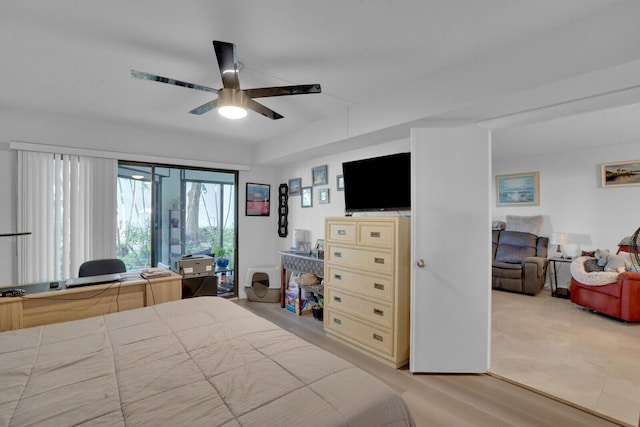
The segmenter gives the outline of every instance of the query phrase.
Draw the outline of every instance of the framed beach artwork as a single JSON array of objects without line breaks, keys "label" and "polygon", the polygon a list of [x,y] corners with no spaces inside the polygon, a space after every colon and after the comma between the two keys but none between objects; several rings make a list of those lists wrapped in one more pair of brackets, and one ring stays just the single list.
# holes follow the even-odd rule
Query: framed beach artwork
[{"label": "framed beach artwork", "polygon": [[601,177],[602,187],[612,187],[635,186],[640,185],[640,160],[635,160],[631,161],[624,161],[605,163],[601,164]]},{"label": "framed beach artwork", "polygon": [[268,184],[246,183],[246,216],[270,216],[270,185]]},{"label": "framed beach artwork", "polygon": [[500,175],[496,175],[496,184],[497,206],[539,206],[539,172],[529,172],[527,173]]}]

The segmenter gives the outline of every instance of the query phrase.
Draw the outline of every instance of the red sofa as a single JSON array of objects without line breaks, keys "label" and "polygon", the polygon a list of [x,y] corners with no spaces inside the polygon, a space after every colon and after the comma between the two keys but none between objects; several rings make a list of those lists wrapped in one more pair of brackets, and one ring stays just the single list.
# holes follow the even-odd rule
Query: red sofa
[{"label": "red sofa", "polygon": [[[584,284],[572,277],[571,282],[570,298],[572,302],[580,306],[617,318],[627,321],[640,321],[640,274],[633,272],[623,272],[618,275],[616,282],[600,286],[593,286]],[[617,253],[628,252],[627,248],[621,246]]]},{"label": "red sofa", "polygon": [[640,274],[633,272],[625,272],[619,274],[616,282],[607,285],[599,286],[592,286],[583,284],[571,277],[571,287],[570,298],[572,302],[580,306],[614,317],[627,321],[640,321]]}]

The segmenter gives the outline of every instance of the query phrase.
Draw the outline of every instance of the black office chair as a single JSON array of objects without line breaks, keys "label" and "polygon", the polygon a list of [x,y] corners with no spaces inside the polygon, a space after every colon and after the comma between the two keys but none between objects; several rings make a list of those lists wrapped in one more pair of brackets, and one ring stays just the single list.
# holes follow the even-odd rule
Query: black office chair
[{"label": "black office chair", "polygon": [[126,267],[123,261],[119,259],[98,259],[96,260],[86,261],[79,267],[79,277],[83,277],[119,273],[126,272]]}]

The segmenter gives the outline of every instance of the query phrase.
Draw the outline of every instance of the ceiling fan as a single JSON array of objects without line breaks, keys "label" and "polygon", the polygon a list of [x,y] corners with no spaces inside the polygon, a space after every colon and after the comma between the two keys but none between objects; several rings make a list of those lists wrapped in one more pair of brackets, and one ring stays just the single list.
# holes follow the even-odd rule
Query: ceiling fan
[{"label": "ceiling fan", "polygon": [[185,87],[192,89],[216,93],[219,97],[190,111],[191,114],[201,115],[217,107],[219,113],[225,117],[233,119],[238,119],[246,116],[249,109],[273,120],[282,119],[282,115],[255,101],[254,98],[261,98],[279,96],[321,93],[321,84],[312,84],[246,89],[240,89],[238,64],[235,45],[231,43],[213,40],[213,44],[219,66],[223,87],[218,89],[182,81],[135,70],[131,70],[132,77]]}]

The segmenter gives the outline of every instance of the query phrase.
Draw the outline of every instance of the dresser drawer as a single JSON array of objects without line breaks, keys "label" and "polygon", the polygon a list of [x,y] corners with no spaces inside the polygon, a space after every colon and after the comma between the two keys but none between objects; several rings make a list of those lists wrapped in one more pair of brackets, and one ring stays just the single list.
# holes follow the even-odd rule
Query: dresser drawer
[{"label": "dresser drawer", "polygon": [[357,243],[363,245],[386,247],[390,248],[393,247],[395,232],[395,225],[392,223],[358,223],[358,238]]},{"label": "dresser drawer", "polygon": [[389,251],[370,249],[362,249],[336,245],[328,245],[328,252],[325,252],[325,263],[333,263],[363,269],[370,272],[375,272],[388,274],[392,275],[394,271],[393,258],[393,254]]},{"label": "dresser drawer", "polygon": [[349,294],[335,288],[329,287],[328,292],[325,296],[325,305],[333,309],[349,313],[349,314],[362,319],[366,323],[370,322],[375,323],[387,328],[393,328],[393,321],[392,310],[389,305],[378,302],[372,302]]},{"label": "dresser drawer", "polygon": [[361,343],[373,349],[392,356],[392,337],[390,332],[372,325],[368,325],[351,318],[340,313],[329,309],[328,314],[327,328],[345,337]]},{"label": "dresser drawer", "polygon": [[355,223],[332,222],[328,222],[326,232],[328,240],[333,241],[349,243],[356,243],[356,232],[357,228]]},{"label": "dresser drawer", "polygon": [[378,276],[352,272],[332,266],[328,266],[326,270],[325,279],[325,286],[332,286],[348,290],[354,293],[358,293],[376,299],[387,301],[391,301],[393,293],[393,282],[390,278],[382,276]]}]

